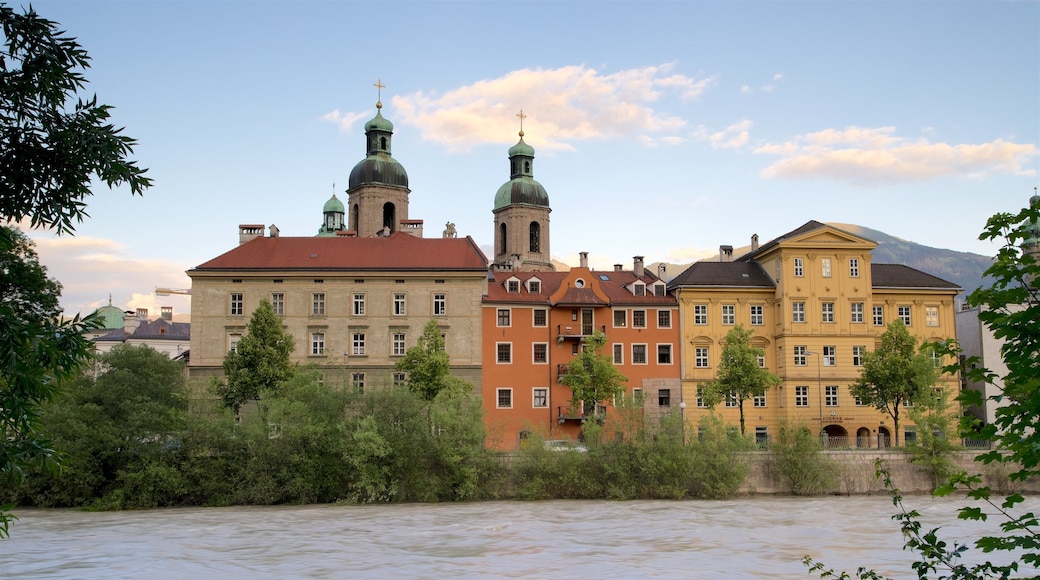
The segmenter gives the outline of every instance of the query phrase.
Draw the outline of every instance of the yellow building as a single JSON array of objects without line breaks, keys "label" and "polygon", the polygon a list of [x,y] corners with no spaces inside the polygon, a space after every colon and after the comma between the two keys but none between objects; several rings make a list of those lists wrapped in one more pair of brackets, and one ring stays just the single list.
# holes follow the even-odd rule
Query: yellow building
[{"label": "yellow building", "polygon": [[[812,221],[759,247],[755,236],[749,253],[733,260],[730,247],[723,247],[718,262],[697,262],[670,282],[669,289],[679,298],[682,353],[683,402],[687,402],[685,416],[694,423],[709,411],[697,397],[697,385],[715,378],[725,336],[737,323],[753,331],[752,345],[765,350],[761,364],[783,380],[781,385],[744,404],[747,429],[761,442],[775,432],[781,419],[804,422],[827,433],[830,444],[866,447],[888,444],[894,435],[891,418],[873,408],[859,404],[848,390],[861,374],[862,354],[877,347],[887,324],[901,317],[919,343],[956,337],[954,298],[961,289],[954,284],[903,265],[871,263],[871,253],[877,243],[819,222]],[[728,423],[737,424],[740,416],[734,403],[725,403],[715,409]],[[958,378],[944,375],[939,384],[951,397],[959,387]],[[915,429],[904,412],[900,414],[900,441]]]}]

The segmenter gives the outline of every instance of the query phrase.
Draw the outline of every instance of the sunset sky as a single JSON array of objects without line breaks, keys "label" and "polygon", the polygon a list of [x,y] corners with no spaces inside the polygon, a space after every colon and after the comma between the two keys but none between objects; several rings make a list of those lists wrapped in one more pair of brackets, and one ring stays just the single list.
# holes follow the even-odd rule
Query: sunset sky
[{"label": "sunset sky", "polygon": [[189,311],[187,297],[157,298],[154,287],[189,288],[185,271],[236,246],[238,223],[276,224],[283,236],[312,236],[318,231],[323,203],[335,192],[345,201],[348,172],[365,155],[363,124],[375,114],[377,78],[382,80],[383,115],[395,124],[393,153],[410,174],[410,218],[425,220],[426,236],[438,236],[448,220],[491,253],[494,193],[510,177],[506,150],[517,141],[518,113],[523,108],[525,141],[536,149],[534,176],[550,194],[552,257],[571,264],[586,250],[593,267],[607,268],[642,254],[647,261],[690,262],[714,253],[720,244],[746,245],[753,233],[766,241],[812,220],[858,224],[930,246],[992,255],[996,247],[976,240],[988,215],[1022,208],[1040,181],[1040,2],[196,2],[35,2],[32,7],[76,37],[93,58],[88,91],[114,107],[114,122],[139,141],[134,156],[156,182],[143,198],[98,187],[75,238],[30,231],[45,265],[64,285],[63,306],[72,314],[108,303],[127,308],[173,305],[178,313]]}]

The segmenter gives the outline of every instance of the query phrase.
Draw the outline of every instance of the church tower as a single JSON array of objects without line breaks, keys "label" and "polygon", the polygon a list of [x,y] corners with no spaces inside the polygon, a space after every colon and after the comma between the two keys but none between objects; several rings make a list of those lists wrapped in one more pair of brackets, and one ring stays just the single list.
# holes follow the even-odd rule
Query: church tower
[{"label": "church tower", "polygon": [[[393,132],[393,124],[381,115],[382,101],[377,101],[377,114],[365,124],[367,156],[353,168],[349,177],[348,192],[349,229],[354,230],[359,237],[369,237],[400,231],[402,220],[408,221],[408,205],[409,199],[408,176],[403,166],[391,156],[391,140]],[[380,89],[385,86],[378,82],[375,86]]]},{"label": "church tower", "polygon": [[523,121],[525,117],[522,110],[517,116],[521,119],[520,141],[508,150],[511,180],[502,185],[496,193],[493,212],[495,219],[494,270],[543,271],[555,271],[550,259],[549,200],[544,187],[533,178],[534,149],[524,142]]},{"label": "church tower", "polygon": [[337,235],[337,232],[342,231],[347,229],[345,223],[345,208],[343,204],[333,192],[332,197],[327,201],[323,207],[323,222],[317,234],[320,237],[328,237]]}]

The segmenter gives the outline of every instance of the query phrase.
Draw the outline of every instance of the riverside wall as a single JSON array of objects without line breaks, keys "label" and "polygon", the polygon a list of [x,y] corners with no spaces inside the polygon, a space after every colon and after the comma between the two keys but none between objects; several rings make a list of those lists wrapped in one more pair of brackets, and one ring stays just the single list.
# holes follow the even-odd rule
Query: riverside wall
[{"label": "riverside wall", "polygon": [[[876,476],[875,460],[880,458],[890,473],[894,485],[902,494],[930,494],[936,485],[926,467],[911,463],[911,455],[901,451],[875,451],[851,450],[847,451],[824,451],[824,456],[832,461],[831,474],[834,484],[831,493],[853,495],[876,494],[885,492],[882,482]],[[950,458],[960,469],[972,474],[982,474],[984,485],[989,485],[995,492],[1004,493],[1015,491],[1035,493],[1040,491],[1040,481],[1034,480],[1023,483],[1011,482],[1008,477],[1009,469],[1005,465],[985,464],[975,461],[978,451],[959,451],[953,453]],[[752,452],[748,456],[748,475],[739,493],[745,495],[768,494],[787,494],[791,492],[773,472],[770,452]]]}]

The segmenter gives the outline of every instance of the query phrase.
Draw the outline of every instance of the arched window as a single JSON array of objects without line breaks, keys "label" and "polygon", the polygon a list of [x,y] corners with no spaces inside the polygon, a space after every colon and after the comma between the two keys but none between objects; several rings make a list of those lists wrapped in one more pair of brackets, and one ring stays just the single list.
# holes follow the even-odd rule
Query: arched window
[{"label": "arched window", "polygon": [[391,232],[396,231],[396,209],[393,203],[387,201],[383,206],[383,226],[389,228]]},{"label": "arched window", "polygon": [[540,224],[535,221],[530,223],[529,234],[529,240],[530,252],[535,253],[540,252]]},{"label": "arched window", "polygon": [[531,170],[530,165],[530,161],[526,161],[525,160],[524,165],[525,174],[530,174]]},{"label": "arched window", "polygon": [[387,148],[387,141],[386,137],[381,137],[380,140],[380,148],[385,151]]},{"label": "arched window", "polygon": [[356,232],[359,228],[359,206],[355,203],[351,209],[351,216],[350,221],[351,229]]},{"label": "arched window", "polygon": [[498,254],[503,254],[507,253],[508,249],[507,244],[507,227],[505,223],[501,223],[499,230],[499,249]]}]

